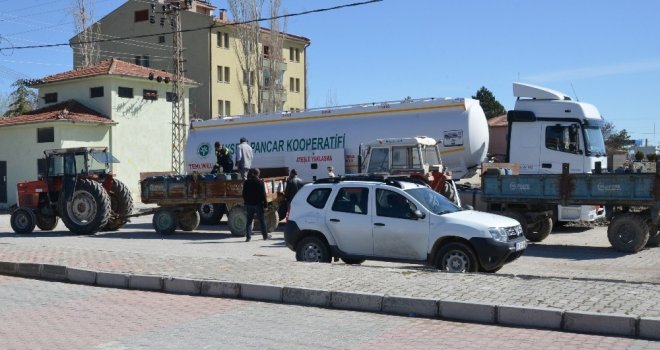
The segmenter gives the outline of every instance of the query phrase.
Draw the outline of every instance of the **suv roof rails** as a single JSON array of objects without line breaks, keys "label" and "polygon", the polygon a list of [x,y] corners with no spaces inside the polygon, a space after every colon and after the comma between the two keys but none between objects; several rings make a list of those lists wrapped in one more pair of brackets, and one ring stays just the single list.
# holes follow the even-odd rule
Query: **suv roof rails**
[{"label": "suv roof rails", "polygon": [[325,178],[314,181],[314,184],[331,183],[339,183],[345,181],[365,181],[380,182],[400,188],[402,187],[400,181],[410,182],[427,186],[427,184],[420,179],[404,175],[395,175],[371,173],[369,174],[354,174],[344,175],[332,178]]}]

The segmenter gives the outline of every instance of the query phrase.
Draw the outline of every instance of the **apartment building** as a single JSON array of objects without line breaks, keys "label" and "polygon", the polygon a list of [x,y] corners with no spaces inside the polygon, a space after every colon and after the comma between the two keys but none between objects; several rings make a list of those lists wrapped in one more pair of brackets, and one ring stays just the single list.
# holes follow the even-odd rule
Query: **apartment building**
[{"label": "apartment building", "polygon": [[[238,38],[238,26],[227,18],[227,11],[218,9],[209,1],[193,0],[189,9],[180,12],[185,76],[199,83],[199,87],[190,91],[189,108],[191,118],[205,119],[262,112],[268,112],[268,106],[276,105],[275,110],[300,110],[306,108],[307,93],[306,88],[306,49],[311,44],[308,38],[284,33],[275,41],[267,29],[261,28],[257,55],[262,64],[252,71],[244,71],[241,61],[243,56],[241,42]],[[92,25],[102,39],[121,38],[149,35],[139,38],[99,42],[100,59],[115,57],[143,66],[168,71],[173,69],[173,36],[169,18],[163,13],[167,6],[179,2],[172,0],[129,0]],[[78,35],[69,40],[74,51],[74,67],[80,67],[83,56],[76,44]],[[253,97],[251,105],[247,103],[247,84],[252,84]]]}]

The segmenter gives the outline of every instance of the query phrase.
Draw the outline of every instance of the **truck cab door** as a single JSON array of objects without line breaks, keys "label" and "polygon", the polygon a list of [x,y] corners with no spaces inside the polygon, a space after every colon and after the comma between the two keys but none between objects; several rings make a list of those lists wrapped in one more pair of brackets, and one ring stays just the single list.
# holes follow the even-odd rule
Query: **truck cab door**
[{"label": "truck cab door", "polygon": [[584,170],[584,154],[580,136],[580,129],[579,124],[562,122],[544,122],[542,125],[542,142],[540,146],[540,159],[541,165],[539,173],[555,174],[562,173],[562,163],[569,163],[571,173],[582,173]]},{"label": "truck cab door", "polygon": [[540,152],[541,144],[541,131],[538,123],[534,122],[514,122],[510,124],[508,152],[509,154],[509,162],[520,164],[520,173],[538,173],[540,168],[541,158]]},{"label": "truck cab door", "polygon": [[334,237],[338,247],[342,252],[353,255],[366,256],[373,256],[373,247],[372,226],[371,217],[368,212],[369,194],[369,187],[355,186],[353,187],[343,187],[338,190],[332,204],[331,209],[326,212],[326,225]]}]

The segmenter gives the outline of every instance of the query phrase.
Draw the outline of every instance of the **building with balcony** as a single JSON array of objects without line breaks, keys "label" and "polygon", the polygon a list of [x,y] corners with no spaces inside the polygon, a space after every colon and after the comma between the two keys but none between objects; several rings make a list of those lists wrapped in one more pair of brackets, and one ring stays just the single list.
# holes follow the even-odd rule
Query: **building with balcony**
[{"label": "building with balcony", "polygon": [[[191,118],[207,119],[225,116],[276,111],[302,110],[306,108],[307,93],[306,88],[306,50],[311,41],[305,37],[284,33],[273,40],[270,31],[264,28],[260,29],[259,52],[255,52],[261,63],[254,71],[247,72],[241,68],[242,52],[237,26],[234,22],[228,20],[226,10],[218,10],[209,1],[192,0],[190,8],[180,11],[185,77],[200,83],[199,87],[191,91],[189,97]],[[98,42],[101,59],[115,57],[140,65],[172,72],[173,64],[173,36],[169,18],[163,13],[168,5],[172,6],[180,2],[173,0],[129,0],[92,25],[93,30],[100,33],[100,39],[125,38],[121,40]],[[80,34],[69,40],[74,52],[74,67],[80,67],[83,55],[76,44]],[[254,97],[251,104],[247,103],[247,84],[251,84]],[[125,39],[144,35],[149,36],[132,39]]]}]

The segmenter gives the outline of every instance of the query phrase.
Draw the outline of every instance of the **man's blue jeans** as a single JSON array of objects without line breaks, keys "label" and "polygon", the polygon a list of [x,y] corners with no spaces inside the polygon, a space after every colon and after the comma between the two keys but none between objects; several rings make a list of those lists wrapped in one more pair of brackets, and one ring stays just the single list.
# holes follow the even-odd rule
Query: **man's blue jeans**
[{"label": "man's blue jeans", "polygon": [[258,204],[257,206],[251,205],[246,205],[247,216],[246,227],[246,237],[251,237],[252,233],[252,226],[254,215],[256,214],[258,219],[261,226],[262,235],[265,239],[268,235],[267,228],[265,220],[264,208]]}]

